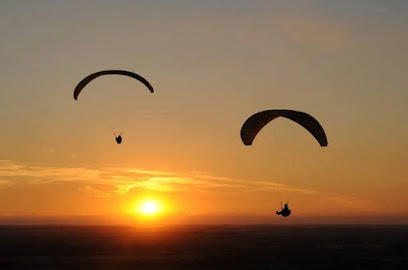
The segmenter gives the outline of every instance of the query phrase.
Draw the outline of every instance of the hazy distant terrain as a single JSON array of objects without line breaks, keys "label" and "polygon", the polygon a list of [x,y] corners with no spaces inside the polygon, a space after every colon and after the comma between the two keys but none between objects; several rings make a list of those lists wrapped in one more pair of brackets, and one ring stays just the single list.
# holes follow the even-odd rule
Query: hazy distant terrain
[{"label": "hazy distant terrain", "polygon": [[186,226],[144,230],[128,227],[80,227],[48,226],[22,227],[1,226],[0,231],[0,269],[408,269],[408,226],[231,226]]}]

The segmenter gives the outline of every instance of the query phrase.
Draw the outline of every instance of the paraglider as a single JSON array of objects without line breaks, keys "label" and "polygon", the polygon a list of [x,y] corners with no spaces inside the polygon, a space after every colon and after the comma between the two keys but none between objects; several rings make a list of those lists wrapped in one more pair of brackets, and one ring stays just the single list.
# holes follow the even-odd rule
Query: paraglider
[{"label": "paraglider", "polygon": [[116,142],[118,143],[116,144],[121,144],[122,140],[122,135],[121,137],[122,133],[119,135],[117,136],[114,132]]},{"label": "paraglider", "polygon": [[135,73],[129,71],[121,70],[103,70],[105,71],[100,71],[89,75],[79,82],[79,83],[76,87],[73,94],[74,99],[77,100],[80,93],[86,85],[96,78],[105,75],[122,75],[131,77],[143,83],[149,90],[153,94],[154,90],[150,83],[144,78],[141,76]]},{"label": "paraglider", "polygon": [[[244,123],[241,129],[241,133],[240,133],[242,141],[245,145],[252,145],[253,142],[257,135],[262,129],[266,125],[273,120],[279,117],[287,118],[297,123],[307,130],[308,130],[311,135],[313,135],[321,147],[326,147],[328,144],[327,138],[324,130],[320,124],[315,118],[308,114],[304,112],[297,111],[291,110],[282,109],[280,110],[267,110],[259,112],[249,117]],[[289,208],[287,202],[283,208],[281,202],[281,210],[276,212],[277,215],[281,215],[283,217],[288,217],[292,212]]]},{"label": "paraglider", "polygon": [[241,139],[245,145],[252,145],[255,138],[262,128],[270,122],[275,119],[279,117],[283,117],[291,120],[297,123],[302,126],[310,132],[322,147],[328,146],[327,138],[325,132],[322,127],[317,120],[310,115],[306,113],[298,111],[288,110],[265,110],[257,113],[248,118],[243,125],[241,129]]},{"label": "paraglider", "polygon": [[283,217],[288,217],[291,213],[292,212],[288,207],[288,203],[284,204],[284,207],[282,207],[282,202],[281,204],[281,211],[276,211],[277,216],[278,215],[281,215]]},{"label": "paraglider", "polygon": [[[79,95],[86,85],[87,85],[93,80],[101,76],[108,75],[122,75],[130,77],[135,79],[139,81],[145,85],[152,94],[154,90],[152,86],[146,79],[139,75],[135,73],[129,71],[121,70],[104,70],[89,75],[80,81],[76,87],[75,88],[73,95],[74,99],[77,100]],[[117,144],[121,144],[122,142],[122,134],[121,134],[117,136],[116,135],[115,133],[115,139]]]}]

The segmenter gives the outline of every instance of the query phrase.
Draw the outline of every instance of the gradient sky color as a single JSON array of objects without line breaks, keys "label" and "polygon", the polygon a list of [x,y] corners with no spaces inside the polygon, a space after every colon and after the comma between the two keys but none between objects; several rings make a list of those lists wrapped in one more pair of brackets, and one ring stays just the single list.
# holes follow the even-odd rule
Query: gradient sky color
[{"label": "gradient sky color", "polygon": [[[321,1],[221,1],[165,0],[120,1],[1,1],[0,6],[0,31],[2,38],[0,46],[0,120],[3,131],[0,135],[0,215],[4,217],[17,216],[103,216],[127,214],[140,198],[157,198],[166,203],[169,216],[183,215],[183,222],[189,222],[188,216],[200,216],[197,222],[229,222],[228,216],[235,216],[247,223],[253,215],[270,216],[270,222],[279,222],[273,214],[281,200],[290,199],[297,218],[314,223],[323,218],[349,222],[366,217],[369,223],[384,215],[408,219],[408,124],[408,52],[408,2],[403,0]],[[249,148],[240,142],[239,131],[245,119],[254,113],[266,109],[293,109],[307,112],[317,118],[327,132],[329,148],[321,148],[307,132],[292,122],[279,119],[265,128]],[[76,102],[71,95],[77,83],[87,75],[103,69],[124,69],[136,72],[147,78],[157,90],[151,95],[139,82],[123,77],[107,76],[90,83]],[[119,146],[114,143],[113,132],[124,132],[124,143]]]}]

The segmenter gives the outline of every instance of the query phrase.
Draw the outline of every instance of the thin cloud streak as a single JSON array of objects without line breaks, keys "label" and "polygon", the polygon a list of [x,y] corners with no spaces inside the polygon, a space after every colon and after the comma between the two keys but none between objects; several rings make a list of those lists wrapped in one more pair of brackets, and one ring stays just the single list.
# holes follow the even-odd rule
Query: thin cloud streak
[{"label": "thin cloud streak", "polygon": [[[178,191],[187,191],[199,187],[199,191],[210,192],[218,188],[229,189],[240,189],[246,191],[271,190],[282,191],[288,191],[305,194],[313,194],[318,192],[289,186],[280,183],[232,178],[216,176],[201,172],[195,173],[176,173],[164,171],[159,171],[147,170],[136,168],[103,168],[94,169],[79,167],[52,167],[20,163],[8,160],[0,160],[0,186],[3,182],[8,185],[19,184],[32,185],[37,184],[37,185],[55,182],[75,181],[84,182],[84,191],[98,197],[107,198],[114,194],[125,194],[134,189],[139,189],[149,191],[171,192]],[[104,191],[97,187],[97,186],[104,185]]]}]

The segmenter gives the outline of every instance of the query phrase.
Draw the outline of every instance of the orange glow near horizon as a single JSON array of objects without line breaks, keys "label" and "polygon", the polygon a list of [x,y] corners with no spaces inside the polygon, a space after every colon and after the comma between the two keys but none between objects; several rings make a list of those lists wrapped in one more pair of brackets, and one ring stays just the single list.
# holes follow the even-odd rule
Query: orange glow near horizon
[{"label": "orange glow near horizon", "polygon": [[[296,5],[287,1],[229,1],[228,5],[211,1],[170,1],[165,5],[153,4],[149,1],[100,1],[107,4],[94,5],[91,1],[11,1],[0,1],[1,54],[4,64],[0,65],[2,87],[0,102],[0,122],[4,131],[0,135],[0,225],[21,222],[25,224],[121,224],[156,226],[172,224],[286,223],[300,221],[315,224],[324,220],[351,223],[363,220],[369,223],[392,218],[398,223],[402,216],[408,224],[408,124],[408,93],[406,85],[408,8],[400,1],[364,1],[364,5],[346,1],[297,1]],[[264,126],[250,147],[241,142],[240,130],[246,119],[257,112],[274,109],[288,109],[306,112],[316,118],[326,132],[329,146],[322,148],[308,131],[291,119],[279,118]],[[98,71],[117,68],[134,72],[147,79],[156,90],[152,94],[140,81],[124,76],[102,76],[87,84],[77,101],[72,97],[76,85],[87,76]],[[274,213],[286,199],[293,212],[289,218],[283,219]],[[117,145],[113,132],[122,133],[123,143]],[[50,21],[49,14],[58,14],[58,20]],[[123,25],[133,25],[130,30]]]}]

